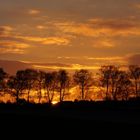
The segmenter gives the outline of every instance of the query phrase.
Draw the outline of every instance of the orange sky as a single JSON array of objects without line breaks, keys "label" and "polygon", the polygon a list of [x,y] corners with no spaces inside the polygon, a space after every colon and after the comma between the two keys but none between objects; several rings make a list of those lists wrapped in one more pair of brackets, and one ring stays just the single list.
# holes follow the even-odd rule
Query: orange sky
[{"label": "orange sky", "polygon": [[[25,1],[17,0],[0,0],[0,59],[11,60],[26,61],[33,63],[37,62],[44,63],[60,63],[65,65],[69,65],[68,69],[84,68],[91,69],[98,69],[99,65],[110,64],[117,64],[121,65],[130,64],[140,64],[139,59],[140,61],[140,1],[138,0],[23,0]],[[53,67],[52,64],[49,68],[55,69],[60,68],[55,65]],[[34,65],[37,67],[41,67],[42,66]],[[46,68],[43,65],[42,68]]]}]

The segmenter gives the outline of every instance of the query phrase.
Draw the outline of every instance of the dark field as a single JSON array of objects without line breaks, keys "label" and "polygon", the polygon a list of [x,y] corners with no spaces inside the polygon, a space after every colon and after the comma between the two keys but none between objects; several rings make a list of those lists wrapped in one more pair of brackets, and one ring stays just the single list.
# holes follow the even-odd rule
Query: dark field
[{"label": "dark field", "polygon": [[81,133],[85,134],[87,132],[91,134],[97,132],[103,132],[107,131],[107,133],[112,131],[117,134],[122,133],[127,129],[130,131],[136,129],[140,127],[140,101],[114,102],[88,102],[83,101],[79,102],[66,102],[60,103],[56,105],[42,104],[25,104],[21,105],[11,104],[0,104],[0,113],[1,127],[4,130],[9,130],[20,131],[20,129],[25,130],[26,134],[33,130],[37,134],[41,132],[43,134],[52,132],[50,133],[61,131],[61,133],[65,132],[66,133],[73,134],[80,130],[80,134]]},{"label": "dark field", "polygon": [[101,124],[101,122],[115,124],[117,123],[129,125],[140,125],[140,101],[136,101],[118,102],[111,101],[109,102],[88,102],[82,101],[80,102],[67,102],[59,103],[55,105],[43,104],[22,104],[18,105],[14,104],[0,104],[0,118],[1,118],[6,121],[10,121],[12,124],[12,120],[16,120],[21,122],[24,120],[31,121],[36,119],[42,121],[48,122],[57,123],[65,121],[67,123],[75,121],[78,122],[89,123],[87,122],[93,123],[97,123]]}]

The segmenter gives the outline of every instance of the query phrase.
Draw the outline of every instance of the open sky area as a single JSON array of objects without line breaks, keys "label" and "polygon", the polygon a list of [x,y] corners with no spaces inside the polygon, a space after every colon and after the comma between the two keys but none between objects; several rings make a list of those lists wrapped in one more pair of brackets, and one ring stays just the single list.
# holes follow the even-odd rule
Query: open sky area
[{"label": "open sky area", "polygon": [[[99,66],[109,64],[121,65],[134,64],[140,64],[140,0],[11,0],[0,0],[0,59],[26,62],[33,63],[36,67],[43,68],[50,68],[54,69],[59,68],[60,65],[67,69],[75,69],[79,68],[92,69],[98,69]],[[51,63],[51,65],[37,65],[34,63]]]}]

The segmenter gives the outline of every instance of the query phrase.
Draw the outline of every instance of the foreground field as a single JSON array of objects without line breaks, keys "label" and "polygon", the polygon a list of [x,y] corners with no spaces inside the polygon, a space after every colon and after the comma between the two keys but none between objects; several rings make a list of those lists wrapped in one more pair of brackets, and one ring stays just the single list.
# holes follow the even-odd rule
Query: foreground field
[{"label": "foreground field", "polygon": [[59,103],[55,105],[43,104],[26,104],[22,105],[10,104],[0,104],[0,118],[1,120],[5,120],[5,124],[7,123],[11,123],[13,124],[17,122],[22,123],[22,122],[40,124],[44,123],[53,125],[60,124],[68,125],[72,124],[76,126],[79,124],[77,123],[87,124],[100,125],[104,124],[109,125],[119,125],[117,124],[126,125],[140,125],[140,102],[138,101],[122,102],[86,102],[83,101],[79,102],[67,102]]}]

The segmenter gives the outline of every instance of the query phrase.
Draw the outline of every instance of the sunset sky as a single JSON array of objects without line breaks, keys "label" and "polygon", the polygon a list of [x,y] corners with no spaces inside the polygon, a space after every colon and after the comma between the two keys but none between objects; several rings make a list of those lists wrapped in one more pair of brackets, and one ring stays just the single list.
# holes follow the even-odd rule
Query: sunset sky
[{"label": "sunset sky", "polygon": [[[57,68],[57,64],[62,63],[64,68],[71,69],[81,68],[94,69],[98,68],[98,66],[106,64],[115,64],[119,65],[134,64],[140,64],[140,0],[0,0],[0,59],[9,60],[15,60],[33,63],[54,63],[48,67]],[[46,67],[44,66],[38,65],[37,67]]]}]

